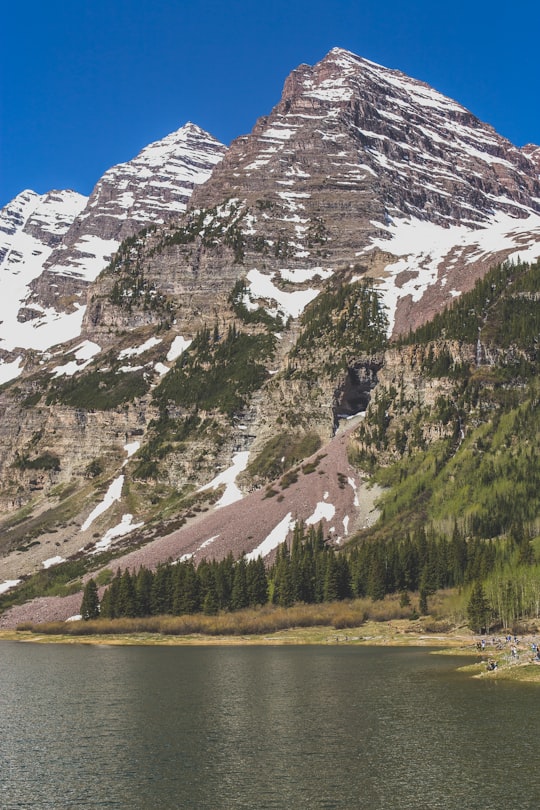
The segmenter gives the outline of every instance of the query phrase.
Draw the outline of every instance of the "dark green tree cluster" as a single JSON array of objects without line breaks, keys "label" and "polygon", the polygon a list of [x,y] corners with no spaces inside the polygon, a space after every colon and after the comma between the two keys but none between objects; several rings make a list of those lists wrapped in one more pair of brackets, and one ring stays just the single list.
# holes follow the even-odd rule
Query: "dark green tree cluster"
[{"label": "dark green tree cluster", "polygon": [[476,582],[473,587],[469,601],[467,605],[467,614],[469,627],[475,632],[485,632],[489,626],[490,620],[493,613],[492,609],[485,595],[481,582]]},{"label": "dark green tree cluster", "polygon": [[221,611],[233,611],[270,602],[285,607],[301,602],[309,604],[363,597],[379,600],[392,593],[418,591],[424,601],[439,589],[458,586],[487,578],[497,564],[505,561],[505,550],[495,542],[466,541],[456,526],[451,539],[426,535],[423,530],[407,535],[401,540],[364,542],[348,552],[334,548],[324,538],[321,526],[307,528],[297,523],[291,543],[284,542],[278,547],[274,563],[267,571],[261,558],[249,561],[243,556],[235,562],[230,554],[221,562],[203,560],[196,568],[192,560],[161,565],[153,572],[144,568],[133,574],[128,570],[118,572],[102,598],[101,616],[111,618],[204,612],[211,615]]},{"label": "dark green tree cluster", "polygon": [[238,205],[229,203],[227,211],[223,205],[218,212],[218,207],[193,211],[187,217],[184,224],[166,235],[162,241],[162,246],[183,245],[194,243],[198,238],[204,247],[210,248],[221,243],[232,249],[235,263],[243,263],[245,248],[245,242],[243,234],[239,225],[246,212],[239,209]]},{"label": "dark green tree cluster", "polygon": [[275,337],[268,334],[250,335],[237,330],[235,325],[231,323],[225,336],[220,336],[217,330],[202,329],[186,352],[180,357],[175,366],[164,378],[154,393],[154,399],[163,410],[171,402],[190,408],[205,410],[215,409],[230,415],[242,408],[250,394],[261,386],[269,375],[263,363],[272,356],[275,348]]},{"label": "dark green tree cluster", "polygon": [[139,265],[133,266],[124,266],[122,275],[115,279],[109,298],[112,304],[130,312],[134,309],[140,309],[157,313],[163,322],[170,323],[174,316],[174,306],[171,300],[161,293],[159,291],[153,282],[148,281]]},{"label": "dark green tree cluster", "polygon": [[130,372],[90,370],[86,370],[70,377],[60,377],[51,382],[46,401],[47,405],[53,404],[57,402],[76,408],[81,408],[101,410],[110,410],[145,394],[150,387],[143,370]]},{"label": "dark green tree cluster", "polygon": [[[454,303],[427,323],[408,335],[402,343],[425,343],[443,338],[475,343],[480,337],[482,343],[503,348],[516,347],[522,350],[524,356],[517,355],[511,359],[510,365],[517,365],[519,374],[529,377],[538,372],[538,339],[540,332],[540,308],[537,303],[540,290],[540,261],[532,264],[505,262],[495,267],[476,283],[473,290],[460,296]],[[451,369],[451,362],[447,356],[430,364],[428,355],[427,370],[434,376],[444,376]]]},{"label": "dark green tree cluster", "polygon": [[423,592],[427,595],[433,594],[439,589],[459,586],[488,576],[498,562],[502,561],[508,553],[506,544],[479,540],[467,540],[456,526],[450,539],[443,536],[427,535],[423,528],[399,538],[365,541],[352,550],[349,560],[353,593],[357,596],[368,596],[375,600],[384,598],[385,594],[412,591]]},{"label": "dark green tree cluster", "polygon": [[83,596],[80,610],[82,619],[87,620],[98,618],[100,611],[98,592],[97,586],[95,580],[91,578],[87,582],[83,592]]},{"label": "dark green tree cluster", "polygon": [[317,603],[340,600],[352,597],[350,562],[345,555],[338,552],[324,540],[321,525],[317,529],[311,527],[306,531],[302,524],[297,524],[294,529],[292,541],[290,546],[285,542],[279,546],[274,563],[269,573],[271,596],[273,603],[285,607],[290,606],[296,602]]},{"label": "dark green tree cluster", "polygon": [[[387,345],[387,328],[388,322],[382,301],[372,282],[362,281],[349,284],[341,284],[335,289],[328,289],[319,294],[315,300],[307,307],[302,317],[302,331],[291,354],[291,359],[308,357],[320,351],[327,357],[324,366],[325,370],[332,372],[346,365],[346,357],[362,353],[371,353],[382,350]],[[329,355],[329,345],[332,349]]]},{"label": "dark green tree cluster", "polygon": [[162,564],[154,571],[141,567],[137,573],[119,570],[102,597],[100,615],[107,618],[138,617],[169,614],[173,615],[190,614],[201,612],[212,615],[220,611],[235,610],[265,604],[268,598],[268,584],[266,571],[262,558],[247,561],[243,556],[236,563],[231,554],[220,562],[203,560],[196,568],[192,560]]},{"label": "dark green tree cluster", "polygon": [[143,271],[147,241],[146,237],[149,232],[153,232],[156,228],[144,229],[135,235],[129,237],[122,242],[117,252],[102,275],[113,276],[114,280],[109,296],[109,301],[114,305],[130,312],[134,309],[139,309],[152,311],[158,315],[162,324],[169,326],[174,316],[174,306],[172,300],[158,289],[155,284],[146,278]]}]

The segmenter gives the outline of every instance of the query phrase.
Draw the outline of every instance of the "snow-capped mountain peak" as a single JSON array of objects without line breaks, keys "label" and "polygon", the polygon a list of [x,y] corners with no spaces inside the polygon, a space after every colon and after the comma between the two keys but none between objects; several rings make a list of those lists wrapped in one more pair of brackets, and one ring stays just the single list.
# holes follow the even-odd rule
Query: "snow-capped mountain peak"
[{"label": "snow-capped mountain peak", "polygon": [[[224,200],[229,189],[249,210],[247,238],[264,246],[266,267],[272,275],[320,266],[326,271],[361,264],[385,290],[394,331],[406,329],[415,310],[412,326],[471,285],[492,263],[518,252],[534,258],[540,212],[540,189],[536,146],[520,150],[458,103],[420,81],[335,47],[316,66],[301,65],[286,78],[282,98],[269,115],[259,119],[251,134],[235,141],[207,184],[197,189],[189,205],[205,208]],[[391,263],[396,266],[390,275],[383,269]],[[260,257],[252,256],[255,267],[260,268]]]},{"label": "snow-capped mountain peak", "polygon": [[0,212],[0,269],[3,296],[0,317],[0,345],[14,377],[19,371],[10,352],[20,349],[46,349],[59,342],[72,339],[79,334],[85,307],[86,286],[103,270],[123,239],[146,226],[160,224],[184,211],[194,187],[206,180],[225,152],[225,146],[191,122],[161,140],[148,145],[131,161],[111,167],[98,182],[89,199],[71,191],[53,191],[43,196],[31,191],[22,192]]}]

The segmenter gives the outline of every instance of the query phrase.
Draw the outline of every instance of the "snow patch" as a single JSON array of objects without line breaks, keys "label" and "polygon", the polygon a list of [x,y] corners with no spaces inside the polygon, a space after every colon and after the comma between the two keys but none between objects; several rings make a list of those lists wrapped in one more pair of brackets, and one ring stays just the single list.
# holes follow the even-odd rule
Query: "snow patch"
[{"label": "snow patch", "polygon": [[109,548],[113,540],[126,535],[134,530],[143,526],[144,522],[134,524],[132,523],[133,515],[128,513],[123,515],[121,522],[108,530],[101,540],[96,543],[92,552],[94,554]]},{"label": "snow patch", "polygon": [[[383,226],[390,238],[375,238],[362,253],[378,248],[396,256],[396,261],[386,267],[386,274],[379,286],[388,313],[390,334],[393,328],[396,309],[400,299],[409,295],[414,303],[420,300],[428,287],[437,282],[440,265],[453,250],[466,254],[465,263],[472,263],[496,252],[511,251],[509,257],[532,263],[540,256],[540,215],[534,214],[519,220],[499,211],[482,227],[473,229],[464,225],[455,225],[445,228],[434,223],[413,218],[394,220],[390,226]],[[411,276],[403,282],[404,272]]]},{"label": "snow patch", "polygon": [[244,556],[247,561],[256,559],[259,557],[265,557],[279,545],[285,541],[288,535],[293,529],[296,522],[292,517],[292,513],[290,511],[277,525],[258,547]]},{"label": "snow patch", "polygon": [[22,357],[20,356],[10,363],[0,363],[0,385],[1,385],[19,376],[23,372]]},{"label": "snow patch", "polygon": [[141,365],[138,365],[134,366],[123,366],[119,367],[118,371],[122,373],[127,373],[134,372],[142,370],[145,367]]},{"label": "snow patch", "polygon": [[167,354],[166,359],[168,362],[172,362],[176,360],[191,345],[192,341],[185,338],[181,336],[176,336],[173,341]]},{"label": "snow patch", "polygon": [[208,547],[210,545],[221,536],[219,534],[209,538],[200,545],[197,550],[199,551],[203,549]]},{"label": "snow patch", "polygon": [[126,451],[128,459],[138,451],[140,447],[140,442],[136,440],[125,444],[123,448]]},{"label": "snow patch", "polygon": [[314,268],[306,269],[302,268],[290,269],[280,269],[279,273],[283,279],[295,284],[303,283],[315,277],[318,277],[324,280],[333,275],[333,271],[330,268],[325,270],[321,267],[316,267]]},{"label": "snow patch", "polygon": [[117,359],[122,360],[131,357],[140,355],[162,342],[162,339],[160,338],[151,337],[144,343],[138,347],[125,349],[120,352]]},{"label": "snow patch", "polygon": [[120,501],[124,482],[124,475],[120,475],[110,485],[103,499],[92,511],[82,525],[80,530],[81,532],[87,530],[97,517],[98,517],[110,508],[115,501]]},{"label": "snow patch", "polygon": [[101,352],[101,347],[97,344],[88,340],[86,340],[73,350],[76,360],[67,363],[61,366],[57,366],[51,370],[55,377],[64,376],[71,376],[77,372],[84,369],[92,362],[93,358]]},{"label": "snow patch", "polygon": [[278,305],[287,317],[297,318],[304,310],[309,303],[319,294],[319,290],[311,288],[302,291],[286,292],[281,290],[273,284],[272,279],[276,274],[273,270],[268,276],[255,269],[251,269],[247,275],[249,283],[249,294],[252,299],[262,298],[276,301]]},{"label": "snow patch", "polygon": [[232,458],[233,464],[227,469],[219,474],[210,482],[198,490],[199,492],[211,489],[216,489],[225,483],[225,491],[221,497],[216,503],[214,508],[221,508],[242,499],[243,495],[241,491],[236,484],[236,478],[247,466],[249,456],[249,452],[237,452]]},{"label": "snow patch", "polygon": [[322,520],[330,521],[335,516],[336,510],[334,505],[323,501],[317,503],[315,510],[310,517],[306,518],[305,525],[314,525],[318,523]]},{"label": "snow patch", "polygon": [[355,481],[352,477],[348,477],[348,482],[354,492],[354,501],[353,503],[356,508],[360,505],[358,497],[358,490],[357,485]]},{"label": "snow patch", "polygon": [[48,559],[42,562],[43,568],[47,569],[51,567],[59,564],[66,561],[63,557],[59,556],[55,556],[53,557]]},{"label": "snow patch", "polygon": [[7,580],[0,584],[0,595],[15,587],[23,580],[20,579],[13,580]]}]

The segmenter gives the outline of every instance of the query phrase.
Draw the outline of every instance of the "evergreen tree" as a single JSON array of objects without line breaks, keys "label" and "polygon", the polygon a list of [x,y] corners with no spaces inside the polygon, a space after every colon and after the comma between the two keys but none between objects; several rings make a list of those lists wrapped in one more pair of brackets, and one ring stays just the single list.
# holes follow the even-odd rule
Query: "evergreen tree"
[{"label": "evergreen tree", "polygon": [[247,565],[246,578],[249,606],[265,605],[268,600],[268,582],[263,558],[259,556],[257,559],[249,561]]},{"label": "evergreen tree", "polygon": [[235,567],[231,598],[231,606],[232,610],[238,610],[247,607],[249,603],[247,581],[247,565],[244,555],[237,562]]},{"label": "evergreen tree", "polygon": [[335,554],[332,550],[328,555],[325,577],[324,584],[324,601],[335,601],[340,598],[339,585],[339,570]]},{"label": "evergreen tree", "polygon": [[151,571],[145,567],[141,567],[135,579],[135,587],[137,607],[137,615],[142,616],[147,616],[151,615],[151,598],[153,575]]},{"label": "evergreen tree", "polygon": [[198,611],[200,604],[200,595],[199,582],[193,561],[189,560],[178,564],[175,568],[171,583],[172,589],[172,612],[177,615],[184,614],[192,614]]},{"label": "evergreen tree", "polygon": [[172,613],[172,586],[171,565],[160,565],[156,570],[153,579],[151,591],[151,609],[152,615],[163,615]]},{"label": "evergreen tree", "polygon": [[135,617],[137,614],[137,601],[135,587],[133,579],[128,569],[126,569],[121,576],[119,590],[118,615],[124,617]]},{"label": "evergreen tree", "polygon": [[82,619],[87,620],[98,618],[100,614],[98,592],[96,583],[92,578],[88,580],[85,586],[80,610]]},{"label": "evergreen tree", "polygon": [[489,626],[490,617],[492,612],[491,608],[486,598],[482,584],[478,580],[473,587],[470,599],[467,605],[467,613],[469,626],[475,632],[481,632]]}]

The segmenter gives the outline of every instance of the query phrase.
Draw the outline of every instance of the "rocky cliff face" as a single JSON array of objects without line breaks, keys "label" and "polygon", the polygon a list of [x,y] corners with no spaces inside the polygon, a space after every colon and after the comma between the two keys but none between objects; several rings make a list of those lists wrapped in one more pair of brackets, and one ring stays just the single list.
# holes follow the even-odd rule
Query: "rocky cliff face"
[{"label": "rocky cliff face", "polygon": [[[472,286],[491,264],[510,255],[533,260],[540,252],[540,194],[537,147],[516,148],[458,104],[420,82],[335,48],[316,66],[301,65],[286,81],[281,102],[227,150],[191,124],[144,150],[133,162],[111,169],[97,185],[87,205],[75,215],[26,287],[33,292],[14,311],[31,332],[36,311],[49,313],[38,342],[13,343],[5,364],[17,381],[0,392],[2,509],[15,515],[5,523],[9,548],[40,531],[72,553],[79,542],[91,543],[92,532],[78,536],[92,506],[121,478],[114,508],[97,525],[96,536],[134,520],[155,528],[200,504],[200,489],[218,472],[240,474],[244,489],[265,484],[333,437],[338,419],[364,411],[374,391],[402,387],[404,399],[428,408],[450,392],[447,382],[423,378],[418,370],[424,361],[421,348],[388,349],[386,339],[414,328]],[[70,340],[46,353],[27,352],[25,372],[15,347],[44,348],[52,323]],[[455,362],[471,362],[472,347],[451,346]],[[26,222],[21,211],[31,198],[14,206],[8,220]],[[308,304],[322,300],[320,309],[300,323]]]},{"label": "rocky cliff face", "polygon": [[196,191],[190,205],[208,208],[228,195],[239,199],[248,210],[243,227],[246,243],[246,264],[278,280],[281,270],[323,268],[339,275],[355,269],[376,278],[385,295],[394,334],[416,326],[465,289],[469,289],[489,265],[519,251],[534,260],[540,235],[540,189],[534,149],[519,150],[464,108],[423,83],[336,48],[314,67],[302,65],[287,78],[281,100],[268,117],[261,118],[250,135],[235,141],[207,184]]},{"label": "rocky cliff face", "polygon": [[[80,333],[88,285],[96,278],[125,238],[150,225],[160,225],[183,212],[194,187],[206,180],[214,167],[222,158],[225,147],[194,124],[188,123],[176,132],[142,150],[132,161],[111,168],[98,182],[89,199],[72,192],[52,192],[41,197],[33,192],[24,192],[0,212],[0,256],[0,270],[5,298],[6,318],[0,328],[0,348],[44,350],[57,343],[77,337]],[[5,379],[16,375],[17,368],[13,366],[3,372]]]},{"label": "rocky cliff face", "polygon": [[215,165],[222,159],[226,147],[194,124],[189,123],[165,138],[146,147],[131,161],[116,166],[107,171],[96,185],[85,208],[73,223],[58,250],[53,253],[45,264],[45,269],[79,277],[92,282],[122,241],[148,225],[160,225],[184,212],[194,187],[206,181]]}]

